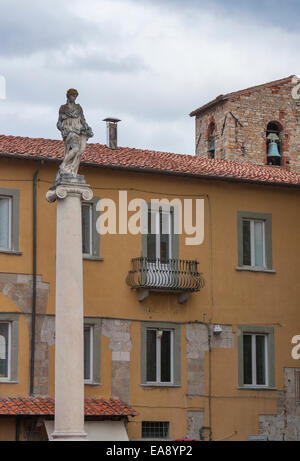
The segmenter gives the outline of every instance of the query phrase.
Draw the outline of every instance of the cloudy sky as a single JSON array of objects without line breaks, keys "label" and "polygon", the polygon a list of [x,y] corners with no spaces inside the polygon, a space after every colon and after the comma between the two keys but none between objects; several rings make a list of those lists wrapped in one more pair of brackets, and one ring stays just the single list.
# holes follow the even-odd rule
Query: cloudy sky
[{"label": "cloudy sky", "polygon": [[6,79],[6,99],[0,99],[0,134],[61,139],[56,127],[58,107],[65,102],[66,89],[73,87],[79,90],[78,102],[82,105],[87,120],[95,134],[91,142],[107,143],[104,118],[111,116],[120,118],[119,131],[119,145],[190,154],[194,154],[194,119],[189,117],[190,112],[218,95],[295,74],[300,74],[300,33],[299,28],[300,0],[209,0],[12,0],[0,0],[0,75]]}]

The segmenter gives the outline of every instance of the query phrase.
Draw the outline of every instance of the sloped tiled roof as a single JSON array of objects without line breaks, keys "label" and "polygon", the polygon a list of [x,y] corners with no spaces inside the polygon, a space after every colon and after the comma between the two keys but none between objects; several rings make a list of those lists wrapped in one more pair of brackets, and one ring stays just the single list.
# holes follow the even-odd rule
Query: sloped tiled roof
[{"label": "sloped tiled roof", "polygon": [[190,113],[191,117],[196,115],[206,110],[214,105],[246,93],[247,93],[258,90],[263,88],[281,85],[289,82],[296,75],[291,75],[291,76],[278,80],[266,83],[241,90],[217,96],[215,99],[196,109]]},{"label": "sloped tiled roof", "polygon": [[[24,397],[4,397],[0,398],[0,415],[39,415],[50,416],[54,415],[54,411],[55,407],[53,398],[47,397],[31,397],[28,396]],[[114,399],[100,399],[86,398],[84,404],[85,416],[135,416],[137,415],[136,411],[121,401]]]},{"label": "sloped tiled roof", "polygon": [[[82,164],[86,165],[133,170],[143,172],[164,173],[178,175],[184,175],[207,178],[250,181],[268,184],[293,185],[300,185],[300,174],[292,172],[285,168],[273,166],[258,165],[247,162],[208,159],[192,155],[185,155],[124,147],[120,147],[116,150],[109,149],[106,145],[89,143],[82,157]],[[54,161],[62,161],[64,153],[64,146],[63,141],[40,138],[31,138],[0,135],[0,157]]]}]

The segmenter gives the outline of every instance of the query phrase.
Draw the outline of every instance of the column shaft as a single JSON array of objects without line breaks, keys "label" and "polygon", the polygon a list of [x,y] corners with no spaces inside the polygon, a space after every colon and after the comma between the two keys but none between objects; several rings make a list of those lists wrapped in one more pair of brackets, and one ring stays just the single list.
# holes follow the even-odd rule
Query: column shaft
[{"label": "column shaft", "polygon": [[84,375],[83,352],[84,348],[83,339],[83,286],[82,263],[82,236],[81,213],[81,193],[69,193],[65,198],[57,200],[57,238],[56,261],[56,321],[55,352],[55,428],[53,436],[54,440],[81,440],[85,438],[84,427]]}]

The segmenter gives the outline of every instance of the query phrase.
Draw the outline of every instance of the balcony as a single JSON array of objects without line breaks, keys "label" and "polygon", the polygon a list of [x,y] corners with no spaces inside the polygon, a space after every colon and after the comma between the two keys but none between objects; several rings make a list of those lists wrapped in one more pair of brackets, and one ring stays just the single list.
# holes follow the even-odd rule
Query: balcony
[{"label": "balcony", "polygon": [[190,260],[171,259],[167,260],[155,259],[150,259],[143,257],[131,259],[132,267],[127,276],[126,283],[133,289],[138,290],[138,298],[140,302],[148,296],[150,291],[156,291],[174,293],[178,293],[178,302],[183,304],[188,298],[190,293],[200,291],[204,286],[204,279],[202,273],[198,273],[198,262]]}]

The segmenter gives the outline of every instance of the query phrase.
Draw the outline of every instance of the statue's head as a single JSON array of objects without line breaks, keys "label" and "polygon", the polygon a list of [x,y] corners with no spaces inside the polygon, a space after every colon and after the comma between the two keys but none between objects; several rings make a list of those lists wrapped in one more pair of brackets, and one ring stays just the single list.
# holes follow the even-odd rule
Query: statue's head
[{"label": "statue's head", "polygon": [[68,100],[72,102],[74,102],[78,95],[78,91],[75,89],[72,88],[68,90],[66,95]]}]

